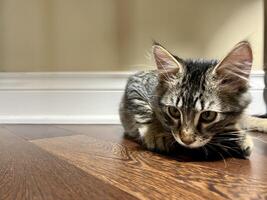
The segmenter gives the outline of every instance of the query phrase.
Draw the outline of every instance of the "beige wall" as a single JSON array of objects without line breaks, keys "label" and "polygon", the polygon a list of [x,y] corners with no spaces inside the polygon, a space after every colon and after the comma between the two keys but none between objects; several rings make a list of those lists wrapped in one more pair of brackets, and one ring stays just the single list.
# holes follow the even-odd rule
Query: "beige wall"
[{"label": "beige wall", "polygon": [[222,26],[216,29],[208,40],[208,44],[205,54],[209,57],[214,57],[215,55],[222,56],[225,54],[225,49],[230,49],[233,43],[237,43],[241,39],[245,39],[251,42],[253,50],[254,57],[254,61],[253,66],[258,69],[262,69],[264,60],[264,8],[263,1],[254,1],[252,0],[240,5],[240,3],[236,8],[236,12],[233,12],[227,19],[227,21],[222,21]]},{"label": "beige wall", "polygon": [[157,40],[179,56],[188,57],[220,58],[237,42],[244,39],[251,41],[254,52],[254,68],[261,68],[263,64],[263,0],[170,0],[166,1],[160,0],[51,0],[0,0],[0,71],[83,71],[124,70],[146,68],[150,68],[151,63],[147,57],[150,50],[152,38]]},{"label": "beige wall", "polygon": [[82,0],[0,0],[0,28],[1,32],[0,39],[0,67],[1,71],[66,71],[107,69],[112,70],[115,65],[116,67],[118,62],[117,47],[117,30],[116,1]]},{"label": "beige wall", "polygon": [[140,51],[141,49],[150,50],[151,38],[156,39],[177,55],[182,57],[207,58],[221,58],[231,49],[233,45],[240,41],[245,39],[249,40],[252,44],[254,52],[254,64],[255,68],[261,68],[263,65],[263,25],[264,20],[263,11],[263,0],[203,0],[199,1],[193,0],[169,0],[164,3],[160,0],[145,0],[147,1],[137,0],[136,3],[134,21],[133,25],[135,28],[131,40],[133,48],[131,53],[133,56],[129,64],[138,63],[143,63],[144,59],[144,51]]}]

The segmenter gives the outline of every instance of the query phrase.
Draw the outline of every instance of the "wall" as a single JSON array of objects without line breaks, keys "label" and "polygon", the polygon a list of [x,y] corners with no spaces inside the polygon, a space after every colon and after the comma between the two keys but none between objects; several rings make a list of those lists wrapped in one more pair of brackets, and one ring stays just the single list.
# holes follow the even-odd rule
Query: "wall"
[{"label": "wall", "polygon": [[117,27],[116,0],[111,0],[107,1],[101,0],[76,0],[12,0],[0,0],[0,28],[1,32],[0,39],[0,71],[72,71],[95,70],[114,70],[114,66],[118,67],[117,38]]},{"label": "wall", "polygon": [[126,70],[136,70],[142,68],[152,68],[148,58],[152,40],[154,39],[160,42],[176,54],[182,57],[220,58],[237,42],[244,39],[251,41],[254,52],[254,69],[260,69],[263,65],[263,0],[203,0],[199,1],[193,0],[148,0],[144,1],[140,0],[74,0],[0,0],[0,71],[8,72],[31,71],[103,71]]},{"label": "wall", "polygon": [[[262,69],[264,61],[264,8],[263,1],[247,1],[243,5],[240,0],[240,4],[234,6],[235,11],[223,21],[224,16],[221,16],[221,26],[217,27],[210,27],[215,30],[209,39],[208,47],[205,52],[208,57],[212,57],[216,54],[222,56],[225,52],[225,48],[231,48],[232,44],[237,42],[241,39],[245,39],[251,42],[253,50],[254,58],[254,68]],[[224,9],[227,10],[232,9],[229,7]],[[230,4],[227,5],[230,6]]]},{"label": "wall", "polygon": [[200,1],[190,0],[182,0],[178,1],[174,0],[165,1],[166,3],[160,0],[137,0],[135,6],[135,13],[133,22],[134,32],[131,39],[131,49],[129,53],[133,55],[132,59],[125,66],[133,64],[134,62],[138,64],[144,62],[144,53],[139,49],[144,49],[149,50],[152,38],[156,39],[177,55],[181,57],[221,58],[231,49],[233,45],[240,41],[245,39],[249,40],[252,44],[254,52],[254,67],[258,69],[262,68],[263,64],[263,36],[264,30],[263,4],[263,0],[223,0],[204,0]]}]

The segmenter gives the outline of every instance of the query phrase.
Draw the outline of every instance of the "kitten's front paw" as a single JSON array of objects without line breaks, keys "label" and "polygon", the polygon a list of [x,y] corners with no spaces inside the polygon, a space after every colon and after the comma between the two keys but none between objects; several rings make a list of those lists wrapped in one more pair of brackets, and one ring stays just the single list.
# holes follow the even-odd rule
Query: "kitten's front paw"
[{"label": "kitten's front paw", "polygon": [[159,135],[147,134],[143,137],[143,143],[145,147],[149,150],[164,153],[162,152],[166,152],[166,153],[170,151],[168,143],[168,138],[163,135]]},{"label": "kitten's front paw", "polygon": [[248,158],[251,154],[253,147],[253,143],[252,139],[249,135],[245,135],[244,139],[240,141],[240,146],[242,153],[245,158]]},{"label": "kitten's front paw", "polygon": [[138,128],[140,138],[144,147],[148,149],[149,150],[162,153],[166,153],[170,152],[170,147],[172,144],[174,140],[173,136],[169,134],[160,132],[158,132],[157,128],[156,128],[151,125],[144,125]]}]

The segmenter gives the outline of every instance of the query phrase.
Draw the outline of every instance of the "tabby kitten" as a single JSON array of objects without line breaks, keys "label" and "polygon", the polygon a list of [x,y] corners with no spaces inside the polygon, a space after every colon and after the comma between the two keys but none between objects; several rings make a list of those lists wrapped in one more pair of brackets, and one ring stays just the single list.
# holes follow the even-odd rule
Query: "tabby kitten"
[{"label": "tabby kitten", "polygon": [[248,117],[243,114],[250,102],[250,96],[248,92],[249,87],[248,82],[252,64],[252,51],[249,43],[244,41],[237,44],[228,54],[225,58],[220,61],[214,60],[185,60],[173,55],[158,43],[154,44],[152,49],[155,60],[157,66],[157,70],[136,73],[129,78],[120,106],[120,119],[125,131],[126,136],[139,140],[147,149],[156,151],[165,152],[174,151],[174,146],[181,146],[187,149],[203,149],[206,151],[225,151],[230,154],[231,151],[236,152],[243,157],[248,157],[251,153],[253,145],[252,141],[246,130],[252,128],[256,130],[267,131],[267,122],[263,119],[257,119]]}]

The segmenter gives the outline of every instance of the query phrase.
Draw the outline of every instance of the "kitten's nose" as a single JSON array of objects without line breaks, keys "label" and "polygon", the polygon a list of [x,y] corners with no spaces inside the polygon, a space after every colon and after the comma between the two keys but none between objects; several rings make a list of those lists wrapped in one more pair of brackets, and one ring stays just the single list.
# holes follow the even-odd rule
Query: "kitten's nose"
[{"label": "kitten's nose", "polygon": [[181,140],[184,144],[188,145],[192,144],[195,140],[191,138],[181,138]]},{"label": "kitten's nose", "polygon": [[193,137],[191,136],[193,135],[183,132],[180,134],[180,138],[183,143],[187,145],[189,145],[193,143],[194,141],[195,143],[195,138]]}]

